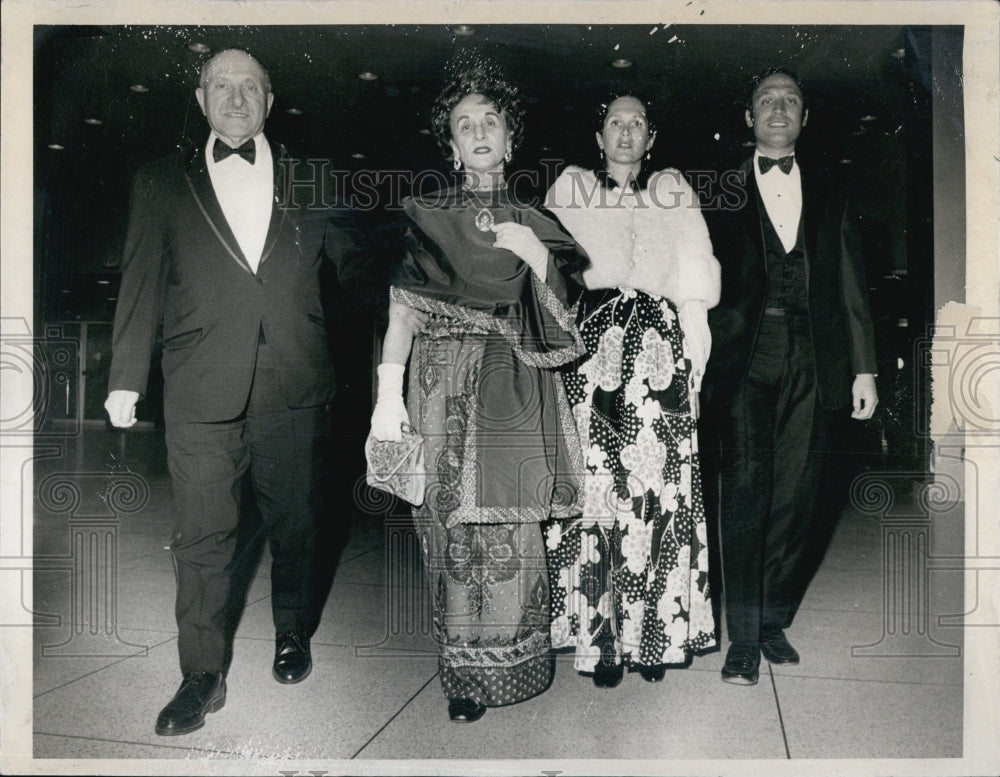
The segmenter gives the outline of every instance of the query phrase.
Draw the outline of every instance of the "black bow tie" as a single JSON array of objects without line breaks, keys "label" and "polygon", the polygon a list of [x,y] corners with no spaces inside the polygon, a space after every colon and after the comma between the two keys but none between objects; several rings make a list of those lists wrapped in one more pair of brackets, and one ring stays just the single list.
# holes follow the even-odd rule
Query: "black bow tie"
[{"label": "black bow tie", "polygon": [[766,174],[773,166],[777,165],[780,170],[785,174],[789,174],[792,168],[794,159],[793,155],[789,155],[776,159],[763,156],[758,156],[758,161],[759,169],[762,174]]},{"label": "black bow tie", "polygon": [[227,158],[233,154],[237,154],[243,158],[252,165],[255,163],[255,144],[252,138],[248,140],[237,148],[233,148],[217,137],[213,147],[213,160],[217,163]]}]

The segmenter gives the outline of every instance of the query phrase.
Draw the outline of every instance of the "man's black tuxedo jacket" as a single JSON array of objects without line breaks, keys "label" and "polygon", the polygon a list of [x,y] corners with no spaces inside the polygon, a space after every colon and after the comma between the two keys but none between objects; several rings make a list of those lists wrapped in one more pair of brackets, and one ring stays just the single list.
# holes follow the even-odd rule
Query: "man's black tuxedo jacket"
[{"label": "man's black tuxedo jacket", "polygon": [[113,337],[113,352],[109,388],[144,392],[158,328],[162,325],[165,418],[169,420],[214,421],[233,419],[242,412],[249,394],[261,330],[278,367],[283,398],[289,407],[309,407],[333,400],[335,382],[319,285],[319,272],[329,213],[316,205],[321,201],[298,188],[290,198],[285,187],[290,158],[285,148],[273,145],[275,204],[257,274],[253,273],[228,225],[212,187],[201,146],[145,166],[135,178]]},{"label": "man's black tuxedo jacket", "polygon": [[[816,374],[821,404],[828,410],[838,409],[851,402],[851,387],[854,374],[877,372],[873,330],[859,236],[842,181],[812,173],[805,166],[801,170],[803,193],[801,224],[808,282],[808,312],[816,359]],[[729,403],[745,379],[766,300],[768,278],[761,216],[765,214],[750,158],[739,168],[743,195],[738,205],[733,201],[708,214],[714,251],[721,264],[722,289],[719,305],[708,312],[713,346],[703,382],[703,395],[707,407]]]}]

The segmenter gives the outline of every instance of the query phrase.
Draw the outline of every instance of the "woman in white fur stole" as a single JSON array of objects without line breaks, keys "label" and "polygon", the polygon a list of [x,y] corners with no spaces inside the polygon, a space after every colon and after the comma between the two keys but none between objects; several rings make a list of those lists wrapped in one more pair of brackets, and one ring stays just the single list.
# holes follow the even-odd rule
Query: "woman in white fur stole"
[{"label": "woman in white fur stole", "polygon": [[655,139],[643,101],[624,95],[605,105],[596,137],[606,168],[595,172],[569,166],[548,191],[546,206],[589,254],[592,265],[582,273],[587,289],[580,303],[578,323],[588,351],[575,370],[563,374],[586,459],[584,514],[549,524],[546,541],[552,583],[553,647],[575,646],[575,668],[591,674],[597,687],[615,687],[631,665],[649,682],[662,681],[667,665],[688,665],[692,655],[714,645],[714,623],[708,586],[708,551],[696,437],[697,395],[711,345],[706,311],[719,302],[720,272],[695,193],[675,168],[649,174],[643,169]]}]

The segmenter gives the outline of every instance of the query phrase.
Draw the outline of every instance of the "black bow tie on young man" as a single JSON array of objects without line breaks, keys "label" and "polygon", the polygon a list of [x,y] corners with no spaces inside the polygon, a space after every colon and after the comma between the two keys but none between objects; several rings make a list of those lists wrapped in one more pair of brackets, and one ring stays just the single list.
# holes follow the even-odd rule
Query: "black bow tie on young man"
[{"label": "black bow tie on young man", "polygon": [[237,148],[233,148],[217,137],[213,146],[213,160],[217,163],[227,158],[233,154],[237,154],[252,165],[255,163],[255,144],[253,138],[246,141]]},{"label": "black bow tie on young man", "polygon": [[773,166],[777,165],[780,170],[785,174],[789,174],[792,168],[794,159],[793,154],[776,159],[763,156],[758,156],[758,163],[759,169],[762,174],[766,174]]}]

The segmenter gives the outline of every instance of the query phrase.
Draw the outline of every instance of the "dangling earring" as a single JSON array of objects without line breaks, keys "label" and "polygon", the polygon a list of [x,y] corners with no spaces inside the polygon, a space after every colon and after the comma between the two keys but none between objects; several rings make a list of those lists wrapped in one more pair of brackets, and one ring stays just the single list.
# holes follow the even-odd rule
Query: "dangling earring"
[{"label": "dangling earring", "polygon": [[453,160],[453,166],[456,171],[461,168],[462,164],[460,156],[456,153]]},{"label": "dangling earring", "polygon": [[603,148],[601,148],[600,151],[600,159],[603,161],[605,158],[605,153]]},{"label": "dangling earring", "polygon": [[512,150],[510,142],[507,143],[506,153],[504,158],[506,163],[510,164],[512,157]]},{"label": "dangling earring", "polygon": [[651,160],[651,150],[649,150],[645,156],[645,158],[647,161]]}]

